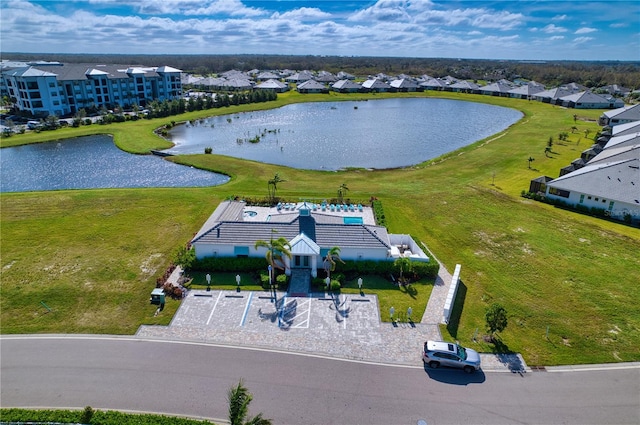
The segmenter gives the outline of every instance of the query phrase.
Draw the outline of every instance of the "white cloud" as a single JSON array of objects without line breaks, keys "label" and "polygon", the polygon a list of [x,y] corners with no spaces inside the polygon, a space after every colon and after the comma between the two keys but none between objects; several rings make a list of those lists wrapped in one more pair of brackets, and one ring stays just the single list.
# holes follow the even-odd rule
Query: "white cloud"
[{"label": "white cloud", "polygon": [[597,29],[593,28],[585,27],[583,27],[576,30],[574,34],[585,34],[594,32],[598,31]]},{"label": "white cloud", "polygon": [[581,44],[586,43],[594,39],[593,37],[578,37],[573,40],[575,44]]},{"label": "white cloud", "polygon": [[611,28],[624,28],[628,27],[628,23],[615,23],[610,25]]},{"label": "white cloud", "polygon": [[276,12],[271,16],[274,19],[287,19],[303,21],[306,20],[318,20],[331,18],[332,15],[317,8],[313,8],[301,7],[303,8],[296,9],[282,13]]},{"label": "white cloud", "polygon": [[409,20],[411,16],[408,12],[409,2],[408,0],[378,0],[373,6],[360,10],[349,17],[348,20],[353,21],[384,21]]},{"label": "white cloud", "polygon": [[563,36],[553,36],[548,38],[550,39],[548,40],[553,41],[562,40],[566,38]]},{"label": "white cloud", "polygon": [[549,33],[560,33],[569,31],[566,28],[557,26],[553,24],[550,24],[541,29],[542,32]]},{"label": "white cloud", "polygon": [[567,15],[565,14],[561,14],[563,15],[557,15],[551,18],[552,21],[562,21],[567,19]]}]

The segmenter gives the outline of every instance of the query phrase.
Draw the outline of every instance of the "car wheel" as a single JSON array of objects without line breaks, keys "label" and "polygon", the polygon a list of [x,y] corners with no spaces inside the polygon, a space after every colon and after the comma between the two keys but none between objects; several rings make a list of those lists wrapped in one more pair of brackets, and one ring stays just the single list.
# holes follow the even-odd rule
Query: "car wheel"
[{"label": "car wheel", "polygon": [[476,370],[473,367],[469,366],[465,366],[464,369],[465,372],[469,374],[473,373]]},{"label": "car wheel", "polygon": [[435,361],[431,361],[429,364],[430,367],[434,369],[438,368],[440,365],[440,363]]}]

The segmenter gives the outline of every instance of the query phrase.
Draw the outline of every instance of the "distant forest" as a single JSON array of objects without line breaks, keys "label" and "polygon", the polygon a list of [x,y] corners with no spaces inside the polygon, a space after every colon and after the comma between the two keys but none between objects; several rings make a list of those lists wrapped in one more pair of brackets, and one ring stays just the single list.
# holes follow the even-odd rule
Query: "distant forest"
[{"label": "distant forest", "polygon": [[233,69],[244,71],[255,69],[265,70],[289,69],[298,71],[305,70],[317,71],[322,70],[334,73],[344,71],[360,77],[382,73],[393,75],[404,74],[415,76],[426,74],[433,77],[443,77],[449,75],[459,79],[482,81],[494,81],[502,78],[513,81],[519,78],[536,81],[550,87],[574,82],[593,88],[616,84],[633,90],[640,89],[640,61],[623,62],[619,61],[514,61],[470,59],[369,57],[261,55],[124,55],[102,54],[45,54],[3,53],[3,59],[8,59],[25,61],[34,60],[57,61],[71,63],[101,63],[156,66],[165,65],[172,66],[188,73],[203,75],[220,73]]}]

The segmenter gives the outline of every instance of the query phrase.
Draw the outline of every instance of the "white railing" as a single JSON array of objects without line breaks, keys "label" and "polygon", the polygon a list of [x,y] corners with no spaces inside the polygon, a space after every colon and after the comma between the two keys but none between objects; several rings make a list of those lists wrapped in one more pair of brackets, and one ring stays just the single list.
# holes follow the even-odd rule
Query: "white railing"
[{"label": "white railing", "polygon": [[453,275],[452,280],[447,297],[445,303],[444,307],[443,320],[445,324],[449,323],[450,318],[453,307],[454,302],[457,292],[459,284],[460,276],[461,265],[457,264]]}]

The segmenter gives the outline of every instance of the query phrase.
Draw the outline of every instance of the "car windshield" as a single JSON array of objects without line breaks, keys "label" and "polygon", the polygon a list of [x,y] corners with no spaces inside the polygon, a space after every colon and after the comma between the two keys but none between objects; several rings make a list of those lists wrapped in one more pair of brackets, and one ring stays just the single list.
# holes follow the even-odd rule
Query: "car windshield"
[{"label": "car windshield", "polygon": [[461,347],[462,346],[457,346],[458,354],[458,355],[462,360],[466,360],[467,356],[467,354],[465,348]]}]

